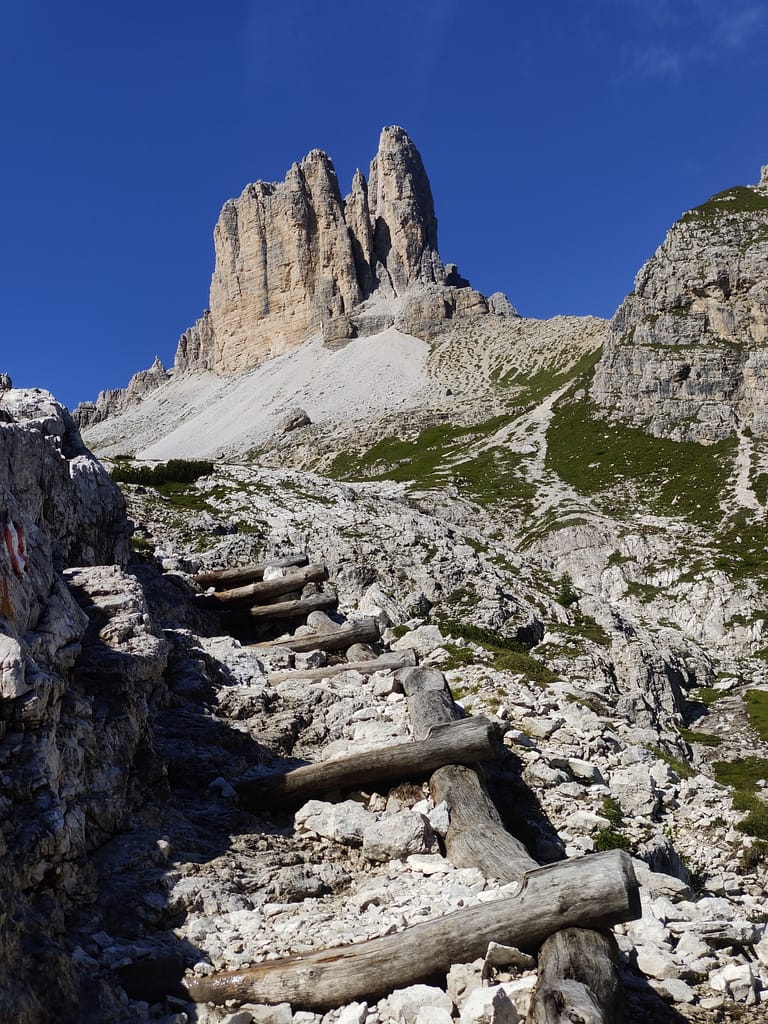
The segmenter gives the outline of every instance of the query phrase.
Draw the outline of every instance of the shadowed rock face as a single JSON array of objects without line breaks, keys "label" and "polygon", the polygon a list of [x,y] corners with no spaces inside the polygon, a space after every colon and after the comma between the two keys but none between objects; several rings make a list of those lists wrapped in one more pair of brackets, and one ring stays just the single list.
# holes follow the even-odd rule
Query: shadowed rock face
[{"label": "shadowed rock face", "polygon": [[634,291],[624,301],[613,319],[603,356],[596,371],[591,394],[598,406],[659,436],[708,442],[722,438],[747,425],[759,436],[768,436],[768,357],[765,346],[768,339],[768,184],[764,174],[760,186],[731,188],[684,215],[669,232],[662,246],[639,272]]}]

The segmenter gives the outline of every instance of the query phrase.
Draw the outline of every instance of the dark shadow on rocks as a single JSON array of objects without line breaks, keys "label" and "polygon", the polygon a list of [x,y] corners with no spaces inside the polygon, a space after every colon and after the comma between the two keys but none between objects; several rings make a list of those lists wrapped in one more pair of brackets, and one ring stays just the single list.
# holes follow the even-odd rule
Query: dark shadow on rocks
[{"label": "dark shadow on rocks", "polygon": [[[274,759],[266,747],[254,739],[246,727],[219,718],[221,695],[243,689],[222,664],[195,643],[194,630],[206,635],[208,625],[190,601],[186,582],[178,577],[158,578],[157,570],[147,565],[128,571],[140,579],[155,622],[172,625],[163,634],[143,620],[140,608],[116,587],[114,596],[103,587],[94,597],[87,574],[69,581],[73,594],[90,619],[69,691],[93,715],[94,744],[84,755],[85,812],[90,852],[77,866],[77,880],[66,894],[66,945],[79,982],[76,1009],[59,1006],[57,1019],[82,1024],[109,1019],[124,1024],[184,1011],[191,1022],[199,1017],[180,984],[185,969],[207,959],[203,948],[173,932],[211,891],[211,901],[223,900],[226,910],[253,910],[254,904],[237,880],[222,885],[220,875],[238,838],[281,835],[285,827],[245,812],[225,779],[238,777]],[[255,686],[246,712],[269,713],[267,689]],[[210,888],[204,882],[184,888],[185,878],[209,875]],[[137,622],[135,636],[125,622]],[[117,795],[126,794],[124,808]]]}]

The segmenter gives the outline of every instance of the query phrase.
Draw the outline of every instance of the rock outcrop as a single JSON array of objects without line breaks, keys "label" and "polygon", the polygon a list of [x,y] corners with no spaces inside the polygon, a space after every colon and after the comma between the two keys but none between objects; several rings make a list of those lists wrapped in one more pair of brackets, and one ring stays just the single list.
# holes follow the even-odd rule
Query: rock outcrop
[{"label": "rock outcrop", "polygon": [[0,1018],[25,1024],[52,1019],[72,1019],[82,1006],[77,969],[60,943],[68,911],[88,900],[89,874],[82,859],[88,850],[121,827],[142,786],[157,783],[147,726],[151,695],[161,683],[165,642],[153,633],[140,586],[120,569],[128,557],[129,525],[122,496],[105,471],[83,445],[68,412],[45,391],[7,389],[0,398],[0,644],[0,768],[2,775],[0,842]]},{"label": "rock outcrop", "polygon": [[[140,401],[144,396],[158,387],[169,379],[169,374],[157,356],[150,368],[136,373],[125,389],[110,389],[100,392],[96,402],[81,403],[75,411],[74,417],[78,427],[84,429],[100,422],[112,415],[116,415]],[[183,335],[179,343],[179,349],[189,344],[197,359],[204,360],[198,340],[201,333],[198,326],[204,321],[204,317]]]},{"label": "rock outcrop", "polygon": [[[210,309],[180,337],[172,373],[176,375],[207,371],[222,375],[237,374],[293,349],[317,334],[329,345],[379,333],[390,326],[425,339],[436,336],[442,323],[455,317],[485,315],[516,317],[517,312],[500,292],[488,299],[461,277],[453,263],[444,268],[438,251],[437,222],[429,180],[416,147],[402,127],[384,127],[367,181],[360,169],[355,173],[349,195],[342,197],[331,157],[316,148],[291,168],[283,182],[258,181],[248,185],[239,197],[225,202],[214,230],[215,263],[210,292]],[[124,390],[102,392],[96,403],[84,403],[75,412],[76,421],[87,428],[134,405],[169,377],[158,360],[150,370],[138,373]]]},{"label": "rock outcrop", "polygon": [[617,310],[592,387],[592,396],[599,408],[659,436],[711,443],[747,426],[759,437],[768,436],[768,180],[765,167],[759,185],[729,189],[683,215],[669,232],[662,246],[637,275],[635,289]]},{"label": "rock outcrop", "polygon": [[[200,346],[202,359],[190,360],[190,341],[183,335],[176,369],[212,368],[217,373],[236,373],[287,351],[320,331],[328,343],[374,333],[392,324],[423,337],[425,327],[461,314],[489,313],[488,301],[454,272],[449,276],[439,256],[434,204],[428,177],[416,147],[401,127],[385,127],[367,180],[358,169],[349,195],[342,199],[332,161],[317,149],[291,168],[283,183],[256,182],[224,206],[214,233],[216,264],[211,287],[209,328],[214,336],[212,361],[209,342]],[[494,312],[510,316],[509,304],[495,303]]]}]

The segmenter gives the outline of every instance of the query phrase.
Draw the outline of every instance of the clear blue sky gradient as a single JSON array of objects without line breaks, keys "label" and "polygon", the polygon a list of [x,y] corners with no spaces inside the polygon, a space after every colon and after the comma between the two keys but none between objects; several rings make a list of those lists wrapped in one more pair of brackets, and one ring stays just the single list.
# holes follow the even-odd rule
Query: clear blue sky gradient
[{"label": "clear blue sky gradient", "polygon": [[370,5],[350,0],[135,0],[131,3],[96,0],[6,0],[1,9],[3,143],[0,161],[2,324],[1,366],[19,385],[47,387],[70,406],[126,381],[158,355],[170,364],[179,334],[206,308],[213,261],[212,230],[222,203],[255,179],[277,180],[313,146],[330,152],[344,193],[357,166],[367,169],[383,124],[402,124],[422,153],[435,193],[441,253],[485,293],[502,289],[525,316],[548,317],[562,312],[610,316],[678,214],[731,184],[755,182],[768,159],[767,4],[752,0],[540,0],[536,4],[497,0],[396,0]]}]

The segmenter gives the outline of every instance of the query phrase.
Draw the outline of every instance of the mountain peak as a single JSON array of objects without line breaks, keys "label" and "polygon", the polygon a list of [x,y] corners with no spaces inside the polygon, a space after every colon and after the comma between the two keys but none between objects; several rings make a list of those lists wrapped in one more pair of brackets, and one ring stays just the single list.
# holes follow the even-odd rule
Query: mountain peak
[{"label": "mountain peak", "polygon": [[[283,182],[250,184],[239,197],[225,202],[214,232],[216,259],[210,294],[210,313],[182,336],[176,362],[177,373],[209,368],[220,374],[237,373],[290,350],[319,333],[329,343],[342,342],[395,324],[407,332],[433,319],[444,320],[470,310],[472,315],[490,312],[486,299],[455,274],[448,282],[437,244],[437,224],[431,187],[421,156],[405,130],[399,126],[383,127],[368,179],[357,169],[348,197],[342,199],[333,162],[323,150],[313,149],[299,162],[292,165]],[[456,297],[462,287],[468,294]]]}]

